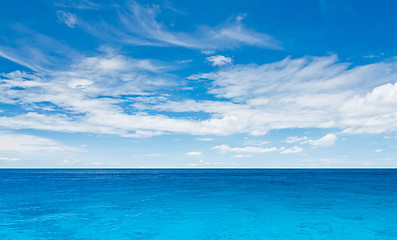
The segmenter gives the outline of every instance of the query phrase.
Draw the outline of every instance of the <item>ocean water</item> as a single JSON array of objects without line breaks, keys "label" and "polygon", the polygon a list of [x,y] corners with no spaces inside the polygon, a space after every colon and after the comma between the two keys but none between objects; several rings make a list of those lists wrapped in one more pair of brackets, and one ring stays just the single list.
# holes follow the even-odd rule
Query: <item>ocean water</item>
[{"label": "ocean water", "polygon": [[257,169],[199,170],[153,169],[129,170],[131,169],[51,170],[37,169],[33,170],[1,169],[0,174],[0,239],[113,239],[208,239],[327,239],[367,240],[397,239],[397,169],[323,169],[319,170],[297,169]]}]

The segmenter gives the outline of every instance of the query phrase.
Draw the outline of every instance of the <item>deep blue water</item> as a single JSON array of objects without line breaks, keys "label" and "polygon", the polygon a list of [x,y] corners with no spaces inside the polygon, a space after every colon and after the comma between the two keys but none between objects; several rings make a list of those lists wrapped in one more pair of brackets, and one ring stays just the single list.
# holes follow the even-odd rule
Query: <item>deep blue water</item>
[{"label": "deep blue water", "polygon": [[327,239],[360,239],[397,239],[397,170],[375,169],[333,169],[310,170],[304,169],[292,170],[288,169],[226,170],[115,170],[65,170],[31,170],[1,169],[0,174],[0,239],[190,239]]}]

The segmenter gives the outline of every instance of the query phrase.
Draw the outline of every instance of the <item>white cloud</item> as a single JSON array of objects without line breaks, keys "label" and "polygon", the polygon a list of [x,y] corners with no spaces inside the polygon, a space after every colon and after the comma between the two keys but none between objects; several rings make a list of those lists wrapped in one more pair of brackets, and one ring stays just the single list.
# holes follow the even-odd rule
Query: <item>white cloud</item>
[{"label": "white cloud", "polygon": [[81,161],[77,160],[73,160],[65,159],[61,162],[57,164],[60,165],[74,165],[79,163]]},{"label": "white cloud", "polygon": [[73,28],[74,28],[77,23],[77,19],[76,15],[72,14],[73,13],[65,12],[60,10],[60,11],[57,12],[59,20],[60,20],[68,26],[68,27]]},{"label": "white cloud", "polygon": [[227,65],[232,63],[232,59],[230,57],[226,57],[221,55],[217,55],[215,56],[208,57],[206,58],[210,63],[211,61],[212,66],[220,66]]},{"label": "white cloud", "polygon": [[213,141],[213,138],[196,138],[196,140],[201,141]]},{"label": "white cloud", "polygon": [[[217,29],[204,28],[206,33],[210,33],[206,37],[210,39],[214,43],[208,43],[208,47],[215,48],[232,48],[236,47],[240,45],[245,45],[261,47],[269,48],[274,49],[282,49],[282,48],[279,42],[269,35],[263,33],[259,33],[252,30],[246,28],[240,21],[236,21],[236,22],[228,24]],[[222,47],[222,43],[224,44]],[[216,43],[216,45],[213,44]]]},{"label": "white cloud", "polygon": [[384,150],[382,149],[378,149],[373,152],[382,152]]},{"label": "white cloud", "polygon": [[182,60],[176,62],[179,64],[189,63],[193,61],[192,59],[185,59],[187,60]]},{"label": "white cloud", "polygon": [[263,153],[276,151],[278,149],[275,147],[269,148],[251,147],[253,146],[243,147],[236,147],[232,148],[229,146],[224,144],[222,145],[215,146],[211,149],[216,150],[217,150],[221,153],[233,152],[242,153]]},{"label": "white cloud", "polygon": [[[393,105],[385,105],[377,111],[383,110],[385,114],[380,119],[378,112],[372,112],[370,117],[355,119],[350,115],[349,102],[355,99],[355,94],[364,93],[379,85],[397,79],[397,64],[394,60],[349,68],[349,63],[340,63],[335,55],[325,57],[306,57],[298,59],[287,58],[282,61],[259,66],[253,65],[238,65],[229,67],[213,72],[189,76],[189,80],[208,79],[213,81],[213,87],[209,92],[220,98],[231,99],[234,103],[222,103],[196,102],[190,106],[209,112],[217,110],[217,114],[223,116],[232,115],[251,126],[250,134],[263,133],[271,129],[300,128],[348,128],[347,131],[353,132],[359,129],[354,128],[361,124],[369,126],[359,130],[363,132],[380,131],[381,127],[393,131],[395,127]],[[383,87],[382,92],[389,88],[389,98],[393,98],[392,84],[387,84]],[[356,105],[354,100],[351,105],[354,113],[363,108],[353,109]],[[216,104],[225,106],[226,110],[218,109]],[[381,103],[381,99],[377,99],[375,103]],[[379,126],[371,130],[375,124]],[[358,103],[358,108],[362,104]]]},{"label": "white cloud", "polygon": [[206,51],[216,49],[224,49],[233,48],[245,45],[277,49],[281,48],[279,42],[269,35],[251,30],[247,28],[239,21],[235,21],[215,27],[201,26],[193,33],[172,31],[164,24],[156,20],[161,11],[160,7],[156,5],[145,6],[132,1],[127,4],[123,9],[123,11],[117,10],[118,20],[108,19],[104,19],[102,14],[102,22],[85,22],[79,18],[79,26],[88,32],[92,34],[110,41],[122,42],[126,44],[139,45],[170,46],[179,46],[188,48],[199,49]]},{"label": "white cloud", "polygon": [[[119,121],[132,124],[140,118],[153,118],[149,116],[141,115],[132,116],[123,113],[122,108],[116,105],[126,101],[126,99],[121,99],[119,95],[144,95],[146,91],[175,85],[171,82],[155,76],[156,72],[161,71],[162,67],[145,60],[137,60],[116,55],[111,56],[84,58],[72,66],[70,71],[62,71],[45,73],[41,72],[30,74],[18,71],[0,75],[1,87],[0,101],[12,104],[22,104],[32,111],[36,109],[42,110],[46,109],[43,103],[49,104],[64,112],[72,112],[67,115],[55,113],[40,114],[32,112],[12,117],[0,117],[0,125],[14,129],[31,128],[56,131],[108,133],[113,134],[144,137],[162,134],[162,132],[151,129],[134,128],[133,132],[120,129],[115,124],[119,115]],[[159,116],[158,120],[167,118]]]},{"label": "white cloud", "polygon": [[53,4],[55,4],[55,6],[66,8],[87,9],[92,10],[96,9],[97,10],[104,6],[106,6],[106,4],[101,3],[101,5],[99,5],[96,3],[94,3],[89,0],[83,0],[75,1],[63,0],[61,1],[57,1]]},{"label": "white cloud", "polygon": [[307,140],[307,137],[306,136],[302,137],[292,136],[294,137],[289,137],[284,141],[287,143],[292,143],[301,142]]},{"label": "white cloud", "polygon": [[157,153],[153,153],[151,154],[147,154],[135,155],[131,157],[133,158],[156,158],[161,156],[162,155]]},{"label": "white cloud", "polygon": [[67,146],[50,139],[31,135],[16,134],[10,133],[0,133],[0,151],[7,152],[45,152],[68,151],[81,151],[81,149],[76,148]]},{"label": "white cloud", "polygon": [[397,83],[388,83],[377,87],[364,95],[356,95],[345,103],[343,105],[341,109],[341,113],[343,117],[342,123],[348,128],[344,129],[346,133],[361,133],[365,132],[374,133],[380,133],[392,131],[397,131]]},{"label": "white cloud", "polygon": [[283,154],[289,154],[302,152],[304,150],[301,147],[295,146],[294,147],[287,149],[282,150],[280,153]]},{"label": "white cloud", "polygon": [[[331,56],[319,58],[309,57],[294,59],[287,58],[282,61],[258,66],[251,65],[227,66],[223,69],[211,73],[191,76],[191,80],[204,78],[213,80],[213,87],[209,89],[209,93],[224,100],[193,100],[169,101],[169,95],[157,95],[155,91],[179,86],[166,72],[167,67],[154,61],[129,58],[121,55],[109,53],[101,56],[82,58],[71,65],[69,70],[55,71],[39,71],[35,73],[15,72],[0,75],[0,102],[11,104],[18,104],[27,111],[0,116],[0,126],[11,129],[37,129],[68,132],[84,132],[102,134],[114,134],[127,137],[148,137],[171,133],[199,135],[228,135],[238,133],[246,133],[256,136],[266,134],[269,130],[292,128],[340,128],[349,133],[366,132],[384,132],[397,130],[394,102],[396,84],[383,84],[365,95],[357,95],[361,92],[365,93],[374,85],[397,79],[397,62],[392,61],[349,68],[347,63],[338,63],[336,56]],[[201,119],[168,116],[168,112],[206,112],[209,116]],[[299,141],[296,139],[287,139],[287,141]]]},{"label": "white cloud", "polygon": [[[214,80],[214,86],[211,92],[219,97],[229,98],[240,102],[265,96],[270,97],[277,95],[283,96],[281,102],[288,104],[298,103],[304,106],[301,107],[311,107],[313,108],[323,106],[330,98],[335,97],[338,105],[340,100],[348,96],[352,96],[350,90],[359,86],[358,90],[366,90],[373,86],[384,83],[392,79],[396,74],[397,65],[395,62],[389,63],[379,63],[366,65],[348,69],[350,64],[346,63],[339,63],[336,55],[323,57],[307,57],[296,59],[287,58],[281,61],[258,66],[254,65],[237,65],[221,69],[215,72],[195,75],[188,78],[193,79],[207,79]],[[327,104],[332,106],[337,104],[331,102]],[[275,99],[265,102],[266,105]],[[386,68],[391,70],[385,73]],[[314,102],[312,97],[317,97]],[[288,94],[293,94],[288,98]],[[376,81],[370,81],[376,78]],[[295,96],[299,98],[294,100]]]},{"label": "white cloud", "polygon": [[5,49],[1,47],[0,48],[0,57],[4,58],[18,64],[22,66],[24,66],[30,69],[36,70],[37,68],[38,67],[34,65],[28,61],[25,61],[19,58],[14,52],[15,51],[5,51]]},{"label": "white cloud", "polygon": [[208,165],[215,164],[213,163],[202,160],[201,160],[197,163],[192,163],[187,165],[192,166],[199,166]]},{"label": "white cloud", "polygon": [[211,55],[215,54],[215,51],[209,50],[202,50],[201,53],[207,55]]},{"label": "white cloud", "polygon": [[86,166],[95,166],[102,165],[102,163],[100,162],[92,162],[84,164]]},{"label": "white cloud", "polygon": [[202,154],[202,152],[198,152],[194,151],[193,152],[189,152],[184,155],[191,156],[201,156]]},{"label": "white cloud", "polygon": [[244,140],[244,145],[258,146],[262,146],[268,144],[269,142],[269,141],[253,140],[249,140],[247,137],[245,141]]},{"label": "white cloud", "polygon": [[219,150],[220,153],[225,153],[229,151],[230,151],[231,148],[227,145],[223,144],[225,145],[221,145],[215,146],[211,149],[215,150]]},{"label": "white cloud", "polygon": [[16,158],[2,157],[0,157],[0,161],[11,161],[11,162],[15,161],[19,161],[22,159]]},{"label": "white cloud", "polygon": [[385,55],[383,54],[385,53],[380,53],[379,55],[375,55],[371,54],[372,55],[362,56],[365,58],[371,58],[369,59],[374,58],[380,57]]},{"label": "white cloud", "polygon": [[377,56],[373,55],[367,55],[369,56],[364,56],[364,58],[375,58]]},{"label": "white cloud", "polygon": [[308,143],[315,147],[326,147],[333,146],[337,139],[337,136],[334,134],[328,134],[323,137],[316,140],[309,140],[303,143]]},{"label": "white cloud", "polygon": [[67,45],[64,42],[56,40],[41,33],[36,32],[24,26],[24,25],[17,24],[9,31],[15,31],[12,33],[19,37],[15,39],[3,42],[0,46],[0,57],[3,57],[9,60],[26,67],[34,71],[41,71],[44,69],[52,69],[67,66],[75,59],[81,57],[81,54]]},{"label": "white cloud", "polygon": [[252,157],[252,155],[248,154],[236,154],[238,155],[234,155],[233,157],[238,158],[245,158]]}]

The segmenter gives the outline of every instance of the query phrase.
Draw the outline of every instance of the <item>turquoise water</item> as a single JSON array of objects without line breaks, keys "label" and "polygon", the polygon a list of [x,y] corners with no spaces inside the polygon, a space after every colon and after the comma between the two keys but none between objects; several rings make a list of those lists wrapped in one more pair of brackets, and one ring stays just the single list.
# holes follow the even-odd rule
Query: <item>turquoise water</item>
[{"label": "turquoise water", "polygon": [[375,169],[357,170],[303,170],[278,169],[244,170],[121,170],[117,169],[99,170],[30,170],[2,169],[0,173],[0,239],[165,239],[344,239],[397,239],[397,170]]}]

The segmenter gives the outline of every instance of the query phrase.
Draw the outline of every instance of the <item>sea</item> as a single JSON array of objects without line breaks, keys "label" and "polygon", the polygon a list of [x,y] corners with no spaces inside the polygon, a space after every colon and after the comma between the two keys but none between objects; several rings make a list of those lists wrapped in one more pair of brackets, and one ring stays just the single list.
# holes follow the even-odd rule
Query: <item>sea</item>
[{"label": "sea", "polygon": [[37,239],[101,239],[105,240],[132,239],[200,240],[233,239],[279,239],[370,240],[397,239],[397,169],[0,169],[0,240]]}]

